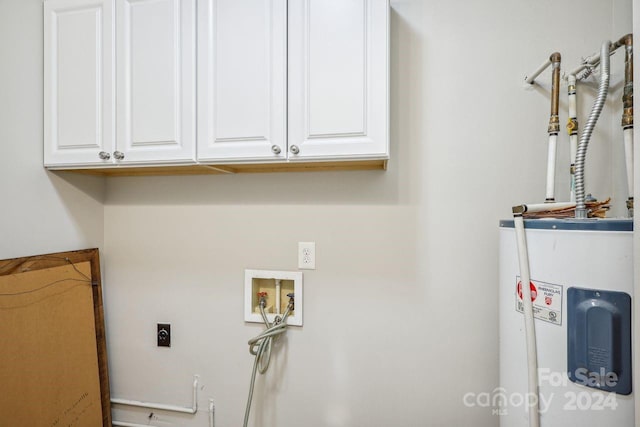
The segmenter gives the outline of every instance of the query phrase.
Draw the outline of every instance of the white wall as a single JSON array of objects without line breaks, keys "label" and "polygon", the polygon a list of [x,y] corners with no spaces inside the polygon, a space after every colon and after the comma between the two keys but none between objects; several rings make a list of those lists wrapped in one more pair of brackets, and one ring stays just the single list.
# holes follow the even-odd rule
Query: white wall
[{"label": "white wall", "polygon": [[43,57],[42,0],[0,0],[0,183],[2,201],[0,205],[0,259],[103,246],[103,217],[104,179],[49,173],[42,167],[43,113]]},{"label": "white wall", "polygon": [[[498,420],[488,409],[463,406],[464,393],[490,391],[498,385],[497,288],[497,224],[513,204],[543,199],[548,111],[548,74],[543,75],[542,88],[522,89],[522,78],[554,50],[562,51],[565,64],[577,64],[580,56],[596,52],[603,38],[616,38],[631,29],[631,0],[567,2],[392,0],[391,111],[392,160],[386,172],[360,172],[108,179],[103,211],[103,180],[88,177],[47,173],[41,168],[42,114],[42,8],[40,0],[0,0],[0,174],[3,191],[0,256],[7,257],[94,246],[102,248],[111,383],[113,396],[188,405],[192,373],[201,374],[200,403],[205,410],[209,395],[216,400],[216,427],[237,427],[242,421],[252,361],[245,342],[261,328],[242,322],[243,272],[245,268],[295,269],[297,241],[317,241],[317,270],[305,273],[305,327],[291,329],[275,353],[271,370],[257,382],[252,425],[265,427],[444,426],[497,426]],[[605,116],[589,151],[588,190],[599,196],[616,195],[616,210],[621,213],[619,149],[607,147],[606,138],[618,142],[619,112]],[[153,425],[205,427],[207,415],[203,409],[197,416],[174,416],[154,410]],[[169,350],[154,347],[155,322],[172,322],[173,346]],[[117,407],[114,418],[146,424],[150,412]],[[582,95],[581,117],[587,116],[595,84]],[[559,194],[567,194],[567,178],[559,169]],[[580,5],[575,21],[565,19],[571,8]],[[559,161],[568,163],[565,135]],[[620,71],[620,56],[613,60]],[[625,27],[612,29],[612,21]]]},{"label": "white wall", "polygon": [[[498,384],[497,287],[497,225],[515,203],[543,200],[549,99],[549,73],[542,75],[542,87],[523,90],[523,76],[537,67],[554,50],[560,50],[568,67],[576,66],[581,56],[597,52],[603,39],[618,37],[631,30],[631,1],[543,2],[392,0],[391,92],[392,158],[387,172],[325,173],[109,179],[105,212],[106,293],[112,386],[114,396],[187,404],[192,373],[199,373],[204,386],[199,403],[205,406],[210,395],[216,400],[216,426],[233,427],[241,425],[252,363],[245,341],[261,329],[242,322],[243,274],[244,268],[295,269],[297,241],[317,241],[317,270],[305,273],[305,327],[290,330],[275,356],[273,368],[257,382],[252,419],[256,426],[496,426],[499,420],[486,408],[466,408],[461,399],[466,392],[492,391]],[[621,145],[619,106],[614,114],[605,115],[589,150],[587,188],[599,197],[616,196],[616,211],[622,213],[625,198],[612,188],[623,177],[613,166],[622,152],[608,143]],[[568,137],[561,135],[558,198],[568,197]],[[171,350],[154,347],[155,322],[171,321],[175,338]],[[154,412],[156,425],[205,426],[207,416],[177,417]],[[145,422],[150,411],[117,409],[116,419]],[[587,116],[597,84],[591,82],[581,93],[581,117]],[[620,55],[614,57],[613,83],[622,77]],[[619,103],[620,87],[616,86],[609,108]],[[577,20],[563,19],[578,4]],[[564,86],[561,122],[566,123]],[[614,20],[624,28],[611,29]]]}]

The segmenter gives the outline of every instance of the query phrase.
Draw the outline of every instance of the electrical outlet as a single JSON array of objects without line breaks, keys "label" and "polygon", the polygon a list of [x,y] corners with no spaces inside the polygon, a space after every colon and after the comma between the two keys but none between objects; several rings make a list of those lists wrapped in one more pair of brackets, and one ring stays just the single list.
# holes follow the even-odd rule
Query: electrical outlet
[{"label": "electrical outlet", "polygon": [[157,346],[171,347],[171,324],[163,324],[159,323],[157,326]]},{"label": "electrical outlet", "polygon": [[298,247],[298,269],[315,269],[316,259],[316,253],[315,242],[299,242]]}]

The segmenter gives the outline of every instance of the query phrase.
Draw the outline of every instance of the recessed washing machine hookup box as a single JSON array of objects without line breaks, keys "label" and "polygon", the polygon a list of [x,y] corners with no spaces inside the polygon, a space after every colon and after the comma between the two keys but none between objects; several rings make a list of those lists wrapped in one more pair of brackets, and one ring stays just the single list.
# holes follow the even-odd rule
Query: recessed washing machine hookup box
[{"label": "recessed washing machine hookup box", "polygon": [[302,312],[303,308],[303,293],[302,288],[303,276],[302,272],[263,270],[254,270],[246,269],[245,274],[245,301],[244,318],[246,322],[264,323],[260,311],[260,300],[263,295],[266,300],[265,312],[269,322],[273,322],[277,316],[283,317],[292,296],[294,301],[294,309],[290,311],[287,321],[287,325],[298,326],[303,326]]}]

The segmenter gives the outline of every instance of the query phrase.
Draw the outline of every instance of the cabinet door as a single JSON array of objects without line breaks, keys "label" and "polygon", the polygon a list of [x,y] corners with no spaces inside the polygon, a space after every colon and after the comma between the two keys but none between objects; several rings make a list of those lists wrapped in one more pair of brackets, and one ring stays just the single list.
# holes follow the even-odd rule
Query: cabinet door
[{"label": "cabinet door", "polygon": [[289,101],[288,105],[289,127],[289,156],[290,160],[388,158],[388,51],[389,41],[388,18],[389,8],[387,0],[297,0],[289,2]]},{"label": "cabinet door", "polygon": [[195,0],[116,0],[117,20],[117,149],[117,157],[125,156],[123,162],[187,162],[195,160],[195,91],[196,9]]},{"label": "cabinet door", "polygon": [[252,161],[284,160],[286,156],[286,0],[199,0],[198,45],[198,161]]},{"label": "cabinet door", "polygon": [[44,3],[44,165],[49,166],[112,163],[107,157],[112,150],[114,137],[113,68],[113,9],[111,0],[49,0]]}]

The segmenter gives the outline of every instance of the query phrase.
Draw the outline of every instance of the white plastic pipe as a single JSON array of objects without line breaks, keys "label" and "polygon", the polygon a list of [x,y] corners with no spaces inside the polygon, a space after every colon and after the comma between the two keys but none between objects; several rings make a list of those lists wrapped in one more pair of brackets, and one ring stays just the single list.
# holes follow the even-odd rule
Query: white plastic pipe
[{"label": "white plastic pipe", "polygon": [[[567,75],[577,76],[583,71],[588,68],[596,67],[599,63],[602,55],[602,50],[601,53],[592,55],[592,56],[584,58],[581,65],[570,71]],[[619,41],[614,43],[610,43],[610,49],[608,55],[609,57],[613,55],[617,49],[623,45],[622,41],[624,38]]]},{"label": "white plastic pipe", "polygon": [[149,424],[141,424],[125,422],[113,420],[112,422],[112,426],[131,427],[155,427]]},{"label": "white plastic pipe", "polygon": [[276,309],[275,313],[280,316],[281,306],[281,279],[275,279],[275,284],[276,290],[275,301]]},{"label": "white plastic pipe", "polygon": [[533,84],[535,80],[544,70],[551,65],[551,60],[547,59],[544,63],[539,66],[534,72],[527,76],[525,76],[525,83],[532,84]]},{"label": "white plastic pipe", "polygon": [[529,267],[528,252],[524,222],[522,215],[514,215],[514,226],[517,243],[520,272],[523,306],[527,355],[526,365],[528,380],[528,391],[527,409],[529,413],[529,427],[540,427],[540,420],[539,407],[537,351],[533,308],[529,283],[531,282]]},{"label": "white plastic pipe", "polygon": [[170,405],[158,403],[154,403],[132,400],[116,398],[111,398],[111,403],[114,404],[162,410],[166,411],[193,414],[197,413],[198,408],[197,405],[197,397],[198,375],[194,376],[192,399],[192,407],[190,408],[174,405]]},{"label": "white plastic pipe", "polygon": [[575,123],[575,128],[569,132],[570,144],[570,201],[575,202],[575,164],[578,145],[577,113],[577,96],[576,79],[575,75],[572,74],[568,76],[568,100],[569,120]]},{"label": "white plastic pipe", "polygon": [[[127,427],[156,427],[149,424],[139,424],[120,421],[112,420],[112,426]],[[214,403],[213,399],[209,399],[209,422],[208,427],[214,427],[214,416],[215,410]]]},{"label": "white plastic pipe", "polygon": [[552,203],[548,203],[530,204],[523,205],[523,213],[525,212],[534,213],[548,211],[561,210],[575,207],[577,205],[572,202],[556,202]]},{"label": "white plastic pipe", "polygon": [[546,201],[555,201],[555,176],[556,166],[557,144],[557,134],[549,134],[548,149],[547,169],[546,188]]},{"label": "white plastic pipe", "polygon": [[597,54],[590,57],[585,58],[582,64],[569,72],[568,74],[571,75],[575,76],[579,74],[581,72],[588,68],[595,67],[600,61],[600,54]]},{"label": "white plastic pipe", "polygon": [[551,98],[551,108],[548,129],[548,148],[547,169],[545,202],[550,203],[555,201],[555,177],[556,167],[557,145],[558,134],[560,129],[559,120],[559,94],[560,78],[561,56],[560,52],[553,52],[549,58],[553,67],[552,75]]},{"label": "white plastic pipe", "polygon": [[634,161],[633,138],[634,136],[633,127],[630,127],[623,130],[625,153],[626,169],[628,185],[628,196],[630,199],[634,197]]}]

